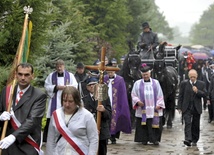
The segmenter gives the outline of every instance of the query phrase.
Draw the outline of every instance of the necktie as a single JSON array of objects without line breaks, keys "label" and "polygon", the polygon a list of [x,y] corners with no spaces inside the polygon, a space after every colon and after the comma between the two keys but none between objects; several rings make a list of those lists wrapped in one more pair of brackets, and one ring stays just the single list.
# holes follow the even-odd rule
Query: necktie
[{"label": "necktie", "polygon": [[16,100],[16,106],[17,104],[22,97],[23,96],[23,92],[21,91],[20,90]]},{"label": "necktie", "polygon": [[92,95],[92,100],[95,101],[94,95],[93,97]]}]

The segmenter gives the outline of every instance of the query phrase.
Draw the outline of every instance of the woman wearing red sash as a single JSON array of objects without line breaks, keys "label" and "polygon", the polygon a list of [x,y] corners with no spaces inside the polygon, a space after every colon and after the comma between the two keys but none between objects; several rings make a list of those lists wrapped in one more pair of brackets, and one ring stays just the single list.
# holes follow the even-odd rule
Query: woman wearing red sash
[{"label": "woman wearing red sash", "polygon": [[62,107],[54,111],[52,116],[50,122],[47,141],[46,146],[46,155],[74,155],[96,155],[98,148],[98,133],[95,120],[92,114],[82,106],[80,95],[79,91],[75,87],[71,86],[66,86],[63,91],[61,98]]}]

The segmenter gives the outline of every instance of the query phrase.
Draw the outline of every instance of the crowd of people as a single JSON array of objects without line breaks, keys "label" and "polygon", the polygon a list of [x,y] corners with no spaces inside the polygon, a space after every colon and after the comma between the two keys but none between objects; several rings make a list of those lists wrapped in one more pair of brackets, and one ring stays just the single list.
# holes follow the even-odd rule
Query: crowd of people
[{"label": "crowd of people", "polygon": [[[181,78],[181,82],[182,81],[186,79],[189,79],[189,74],[188,74],[191,69],[194,69],[197,73],[197,80],[203,81],[205,83],[205,87],[207,91],[207,94],[204,98],[203,96],[203,101],[202,106],[203,110],[209,109],[208,110],[208,114],[209,116],[208,123],[211,123],[214,119],[214,100],[212,96],[213,96],[214,90],[213,91],[214,85],[214,80],[213,82],[214,74],[214,60],[212,60],[211,58],[207,60],[194,60],[190,61],[193,63],[189,63],[184,70],[186,72],[182,72],[184,76]],[[188,60],[187,61],[188,63]]]},{"label": "crowd of people", "polygon": [[[13,96],[10,96],[11,92],[11,86],[6,86],[3,90],[0,96],[0,123],[2,129],[5,121],[10,121],[6,131],[6,137],[0,141],[0,147],[3,155],[26,155],[30,153],[32,155],[42,155],[41,144],[46,142],[46,155],[69,155],[67,154],[107,155],[107,143],[116,144],[121,132],[131,134],[132,130],[130,111],[128,101],[126,84],[123,77],[118,75],[116,71],[105,71],[103,80],[108,88],[107,97],[103,100],[101,106],[95,95],[97,90],[95,89],[99,81],[100,75],[100,71],[96,70],[90,70],[86,71],[85,65],[81,62],[77,63],[76,70],[74,74],[66,70],[65,62],[60,59],[55,62],[55,71],[49,74],[45,81],[45,92],[30,85],[34,77],[34,70],[32,65],[28,63],[21,63],[16,68],[16,74],[17,85],[15,86]],[[188,69],[188,78],[180,83],[177,109],[182,115],[185,124],[184,133],[184,144],[188,146],[196,146],[200,136],[200,117],[203,108],[208,104],[209,118],[209,123],[214,120],[214,62],[209,62],[200,69]],[[133,110],[135,109],[136,124],[134,141],[146,145],[150,143],[154,145],[160,145],[163,126],[163,111],[165,108],[164,95],[161,87],[159,81],[151,77],[152,68],[143,63],[140,68],[142,78],[136,81],[133,86],[131,93]],[[137,46],[142,49],[140,52],[143,58],[151,58],[158,44],[158,39],[156,33],[153,33],[147,21],[141,25],[144,31],[141,35]],[[105,66],[121,68],[125,57],[120,58],[121,63],[120,65],[114,57],[109,61],[107,57],[105,59]],[[42,135],[42,130],[41,121],[46,112],[46,124]],[[8,102],[12,98],[11,109],[8,110]],[[101,122],[99,128],[97,125],[98,116],[100,116]],[[100,61],[98,58],[93,65],[100,65]],[[203,107],[201,98],[205,102]]]},{"label": "crowd of people", "polygon": [[[131,133],[131,126],[129,110],[127,101],[126,88],[123,78],[118,75],[114,72],[105,73],[106,84],[111,77],[111,90],[107,99],[102,101],[102,105],[98,105],[98,100],[93,97],[95,91],[94,86],[99,83],[99,74],[94,74],[90,71],[86,73],[85,67],[82,62],[77,63],[76,68],[76,73],[72,73],[66,70],[65,62],[60,59],[55,62],[55,70],[46,77],[44,86],[45,92],[30,85],[34,77],[34,70],[32,65],[28,63],[22,63],[17,66],[16,71],[16,76],[17,84],[14,89],[14,93],[12,97],[11,110],[8,110],[8,103],[10,99],[11,86],[7,86],[3,89],[0,100],[0,114],[1,129],[4,125],[4,121],[10,121],[6,131],[6,137],[0,141],[0,146],[3,155],[10,155],[14,154],[21,155],[27,155],[30,151],[32,155],[42,155],[41,144],[46,144],[46,155],[51,154],[61,155],[62,154],[84,154],[93,155],[98,154],[103,155],[107,155],[107,145],[110,140],[114,144],[115,144],[120,132]],[[105,62],[107,66],[117,67],[117,61],[114,57],[112,60]],[[100,130],[98,130],[96,122],[97,120],[97,112],[101,112],[101,123]],[[42,135],[42,130],[41,121],[46,112],[46,124]],[[115,93],[119,93],[115,97]]]}]

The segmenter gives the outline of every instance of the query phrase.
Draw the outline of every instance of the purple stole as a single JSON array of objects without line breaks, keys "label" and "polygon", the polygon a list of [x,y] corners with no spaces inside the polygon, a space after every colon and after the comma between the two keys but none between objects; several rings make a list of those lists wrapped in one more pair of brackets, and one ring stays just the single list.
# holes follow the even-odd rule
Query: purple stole
[{"label": "purple stole", "polygon": [[[152,127],[155,128],[159,128],[159,117],[158,112],[155,108],[154,112],[154,116],[152,122]],[[152,84],[154,95],[154,105],[155,103],[154,107],[156,107],[157,95],[157,87],[154,79],[152,79]],[[144,92],[144,84],[142,79],[140,86],[140,100],[144,103],[145,103]],[[146,125],[146,103],[142,108],[142,123],[140,124],[145,125]]]},{"label": "purple stole", "polygon": [[[57,95],[58,91],[57,91],[52,98],[51,106],[50,115],[51,116],[53,112],[54,110],[55,112],[57,105]],[[64,85],[68,85],[66,84],[70,83],[70,77],[69,72],[65,70],[64,73]],[[57,81],[58,73],[56,72],[55,71],[52,75],[52,84],[57,86],[58,85]]]}]

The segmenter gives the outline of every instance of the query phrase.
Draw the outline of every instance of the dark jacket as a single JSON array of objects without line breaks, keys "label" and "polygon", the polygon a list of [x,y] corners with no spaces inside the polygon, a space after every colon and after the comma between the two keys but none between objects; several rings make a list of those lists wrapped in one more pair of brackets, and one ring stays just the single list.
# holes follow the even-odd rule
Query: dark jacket
[{"label": "dark jacket", "polygon": [[80,74],[76,72],[74,75],[76,80],[78,84],[78,90],[80,91],[81,97],[83,97],[88,94],[88,90],[86,88],[87,83],[86,85],[86,78],[87,80],[88,76],[86,73]]},{"label": "dark jacket", "polygon": [[[104,140],[110,138],[110,128],[111,114],[112,110],[111,112],[111,107],[109,97],[107,100],[103,101],[102,100],[102,104],[105,108],[105,112],[101,113],[101,118],[100,135],[100,140]],[[89,93],[88,95],[87,95],[83,98],[84,106],[87,110],[89,110],[94,116],[96,121],[97,117],[96,119],[97,114],[97,110],[96,110],[98,103],[98,101],[93,101]]]},{"label": "dark jacket", "polygon": [[[21,124],[21,126],[16,130],[13,129],[10,123],[8,125],[6,136],[12,134],[16,137],[16,141],[9,148],[5,150],[3,150],[3,155],[8,154],[25,155],[29,155],[29,153],[32,155],[36,155],[38,154],[34,147],[29,144],[25,141],[25,138],[29,135],[36,141],[38,145],[40,145],[41,137],[41,123],[44,113],[45,113],[46,101],[47,95],[40,90],[31,86],[30,86],[19,101],[16,106],[12,104],[12,107],[16,117]],[[6,89],[4,88],[1,95],[0,102],[0,113],[1,113],[6,110]],[[13,101],[13,103],[15,103],[17,91],[17,85],[14,90]]]},{"label": "dark jacket", "polygon": [[208,95],[207,99],[208,99],[213,102],[214,102],[214,75],[212,75],[210,79],[210,83],[208,89]]},{"label": "dark jacket", "polygon": [[[179,92],[178,101],[178,105],[177,109],[180,109],[182,112],[183,113],[187,110],[190,104],[191,98],[192,86],[190,82],[190,80],[185,80],[181,82]],[[197,86],[198,92],[196,93],[194,93],[193,102],[194,106],[199,114],[203,113],[202,112],[202,103],[201,98],[206,97],[207,97],[207,91],[205,85],[205,83],[203,81],[197,80],[195,84],[196,88]]]},{"label": "dark jacket", "polygon": [[151,47],[149,46],[152,46],[152,48],[154,51],[159,44],[159,41],[156,33],[155,33],[151,31],[149,32],[143,32],[140,36],[138,45],[139,44],[140,44],[144,43],[143,48],[143,49],[147,50]]}]

